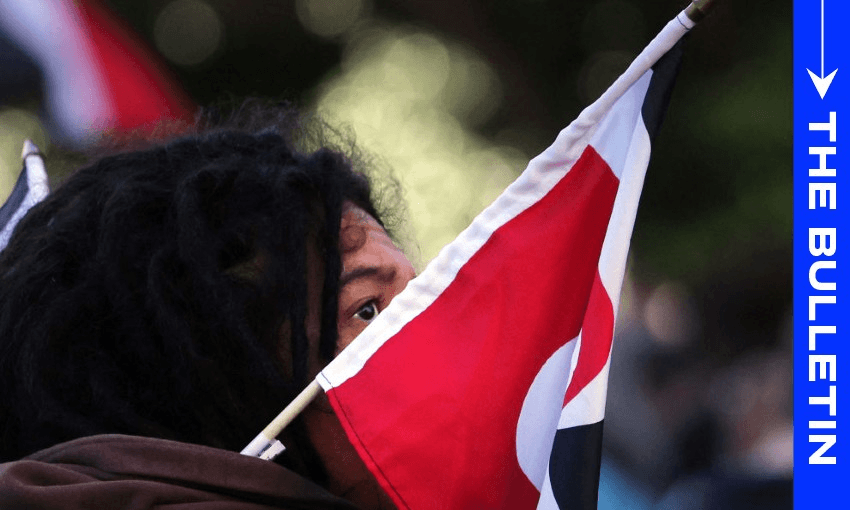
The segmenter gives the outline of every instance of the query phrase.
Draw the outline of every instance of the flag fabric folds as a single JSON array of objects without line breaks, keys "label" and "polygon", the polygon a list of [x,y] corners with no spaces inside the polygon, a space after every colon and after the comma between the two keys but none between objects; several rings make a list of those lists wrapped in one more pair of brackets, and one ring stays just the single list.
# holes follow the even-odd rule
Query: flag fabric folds
[{"label": "flag fabric folds", "polygon": [[[75,145],[84,145],[91,142],[101,132],[107,130],[127,131],[151,126],[164,119],[191,120],[194,114],[193,103],[179,85],[158,62],[157,58],[127,26],[104,6],[101,0],[0,0],[0,48],[14,57],[0,62],[0,89],[15,96],[14,87],[42,87],[48,123],[53,136]],[[32,79],[39,79],[33,68],[40,69],[41,83],[29,83],[19,78],[21,71]]]},{"label": "flag fabric folds", "polygon": [[317,377],[355,448],[399,508],[426,509],[491,508],[596,508],[606,387],[613,332],[630,239],[651,145],[667,103],[679,58],[670,50],[694,24],[683,12],[670,22],[601,98],[584,110],[493,204],[486,209],[416,277],[377,319]]},{"label": "flag fabric folds", "polygon": [[28,140],[24,143],[22,158],[23,162],[23,168],[10,195],[0,208],[0,252],[7,244],[14,228],[27,211],[46,197],[49,192],[49,181],[44,166],[42,158],[36,146]]}]

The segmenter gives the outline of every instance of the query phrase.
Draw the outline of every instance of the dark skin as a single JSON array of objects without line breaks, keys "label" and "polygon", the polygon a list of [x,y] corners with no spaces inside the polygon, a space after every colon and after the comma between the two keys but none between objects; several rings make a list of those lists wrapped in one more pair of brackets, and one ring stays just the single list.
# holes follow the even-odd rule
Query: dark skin
[{"label": "dark skin", "polygon": [[[343,267],[340,283],[338,318],[338,337],[337,354],[348,346],[406,286],[415,275],[413,266],[399,248],[390,239],[383,227],[363,210],[348,203],[343,212],[340,236]],[[358,455],[350,442],[323,392],[301,415],[311,441],[328,474],[327,490],[365,509],[396,508]],[[307,290],[310,306],[307,319],[307,333],[311,343],[311,370],[314,376],[321,370],[318,351],[321,274],[320,267],[310,267],[309,282],[316,282]]]}]

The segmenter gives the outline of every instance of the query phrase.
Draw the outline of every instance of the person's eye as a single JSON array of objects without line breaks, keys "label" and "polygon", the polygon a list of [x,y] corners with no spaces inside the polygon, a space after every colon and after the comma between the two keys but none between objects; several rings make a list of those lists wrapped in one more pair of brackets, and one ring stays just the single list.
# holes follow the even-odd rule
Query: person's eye
[{"label": "person's eye", "polygon": [[376,318],[379,313],[377,302],[373,300],[366,303],[362,306],[355,312],[354,317],[355,317],[365,322],[369,323]]}]

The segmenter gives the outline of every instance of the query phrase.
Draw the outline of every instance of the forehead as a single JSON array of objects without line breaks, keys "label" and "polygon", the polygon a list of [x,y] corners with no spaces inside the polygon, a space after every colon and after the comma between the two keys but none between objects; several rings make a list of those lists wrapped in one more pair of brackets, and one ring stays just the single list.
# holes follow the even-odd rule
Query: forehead
[{"label": "forehead", "polygon": [[341,222],[341,228],[344,229],[348,227],[360,225],[364,226],[369,225],[377,226],[383,230],[379,223],[373,217],[360,207],[352,203],[347,201],[343,207]]},{"label": "forehead", "polygon": [[375,243],[395,247],[384,228],[374,218],[361,208],[351,203],[346,203],[342,215],[340,227],[340,248],[344,255],[361,250],[367,243]]}]

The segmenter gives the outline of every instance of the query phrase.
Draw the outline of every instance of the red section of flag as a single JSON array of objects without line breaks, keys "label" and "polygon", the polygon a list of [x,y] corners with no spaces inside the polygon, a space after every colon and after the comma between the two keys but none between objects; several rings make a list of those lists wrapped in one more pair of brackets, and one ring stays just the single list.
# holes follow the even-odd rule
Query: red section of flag
[{"label": "red section of flag", "polygon": [[167,71],[155,63],[158,59],[156,55],[146,49],[143,42],[134,37],[132,30],[95,0],[74,2],[79,11],[82,28],[89,34],[89,41],[95,52],[93,56],[99,64],[113,110],[114,124],[108,127],[123,131],[146,127],[154,127],[160,120],[176,120],[191,121],[194,115],[193,103],[177,82],[169,77]]},{"label": "red section of flag", "polygon": [[574,398],[589,382],[599,374],[609,358],[613,338],[614,320],[614,314],[612,302],[597,272],[591,292],[582,328],[582,334],[578,360],[564,398],[564,405]]},{"label": "red section of flag", "polygon": [[515,442],[517,420],[527,391],[542,365],[558,348],[577,335],[582,325],[619,181],[593,147],[588,147],[567,174],[547,195],[498,229],[461,269],[454,280],[432,304],[385,343],[355,376],[327,393],[356,448],[399,507],[422,509],[459,508],[534,508],[540,495],[518,466]]}]

